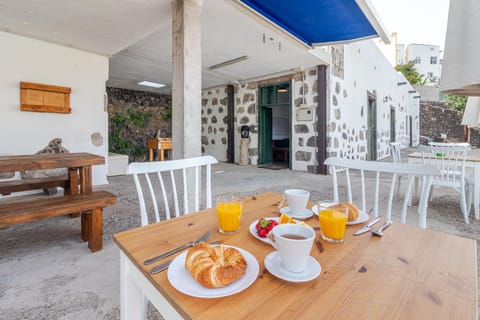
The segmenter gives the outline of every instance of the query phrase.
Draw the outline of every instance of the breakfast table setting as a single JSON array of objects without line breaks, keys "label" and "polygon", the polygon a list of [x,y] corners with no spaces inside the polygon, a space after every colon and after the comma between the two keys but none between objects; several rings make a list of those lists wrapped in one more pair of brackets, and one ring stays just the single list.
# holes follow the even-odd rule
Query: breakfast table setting
[{"label": "breakfast table setting", "polygon": [[121,282],[120,319],[144,319],[146,315],[146,297],[165,319],[441,319],[478,319],[476,244],[473,240],[401,223],[389,221],[360,210],[353,203],[332,203],[328,200],[311,199],[308,190],[288,189],[284,193],[268,192],[241,199],[218,200],[216,207],[115,234],[112,238],[120,250]]}]

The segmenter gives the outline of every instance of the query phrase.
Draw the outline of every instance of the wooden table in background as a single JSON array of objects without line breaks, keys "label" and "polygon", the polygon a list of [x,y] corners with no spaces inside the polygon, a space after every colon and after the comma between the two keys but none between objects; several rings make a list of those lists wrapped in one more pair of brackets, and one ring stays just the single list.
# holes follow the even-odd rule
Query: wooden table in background
[{"label": "wooden table in background", "polygon": [[[149,161],[153,161],[154,160],[153,155],[153,151],[156,150],[157,154],[157,158],[161,161],[165,160],[164,159],[164,155],[165,151],[171,152],[172,148],[172,138],[148,138],[147,140],[147,144],[149,152]],[[169,153],[169,158],[171,158],[171,156]]]},{"label": "wooden table in background", "polygon": [[[321,241],[317,231],[317,239],[311,254],[322,266],[321,276],[307,283],[297,284],[287,283],[271,275],[264,267],[265,256],[274,250],[271,246],[256,239],[249,232],[249,224],[261,217],[276,217],[282,196],[276,193],[267,193],[246,199],[240,232],[234,235],[223,235],[218,232],[215,210],[210,209],[139,228],[118,233],[112,237],[120,249],[121,269],[121,319],[140,319],[143,311],[142,291],[166,319],[176,318],[197,319],[422,319],[478,319],[476,241],[394,222],[381,238],[366,234],[356,237],[351,234],[361,226],[349,226],[344,244],[332,244]],[[260,276],[251,286],[239,293],[224,298],[204,299],[191,297],[177,291],[168,281],[166,271],[152,276],[148,270],[164,261],[145,267],[143,261],[199,237],[207,230],[213,231],[209,241],[222,239],[224,243],[245,249],[256,257],[260,265]],[[318,218],[314,216],[305,222],[318,228]]]}]

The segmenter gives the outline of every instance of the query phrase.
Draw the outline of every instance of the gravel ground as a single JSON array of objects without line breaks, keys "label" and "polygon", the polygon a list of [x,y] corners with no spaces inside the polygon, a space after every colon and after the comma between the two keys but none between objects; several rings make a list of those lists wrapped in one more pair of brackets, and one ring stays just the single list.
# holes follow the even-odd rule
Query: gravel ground
[{"label": "gravel ground", "polygon": [[[0,312],[0,319],[65,319],[119,319],[119,261],[118,250],[112,240],[112,235],[117,232],[137,227],[140,223],[136,193],[132,178],[128,176],[109,177],[109,185],[97,187],[117,194],[119,201],[117,205],[104,209],[104,249],[95,253],[90,252],[86,244],[80,241],[80,220],[67,217],[61,217],[19,225],[0,230]],[[213,195],[232,193],[242,196],[248,196],[267,191],[281,191],[291,187],[299,187],[311,190],[311,200],[332,198],[331,177],[315,175],[288,170],[272,170],[221,163],[213,167]],[[447,189],[435,191],[428,210],[428,228],[458,236],[474,239],[478,242],[480,238],[480,221],[474,220],[473,216],[470,224],[465,224],[459,208],[458,195],[453,191]],[[407,224],[417,224],[416,207],[412,207],[409,211]],[[394,203],[393,221],[399,221],[400,201]],[[150,306],[149,311],[149,319],[162,319],[156,311]]]}]

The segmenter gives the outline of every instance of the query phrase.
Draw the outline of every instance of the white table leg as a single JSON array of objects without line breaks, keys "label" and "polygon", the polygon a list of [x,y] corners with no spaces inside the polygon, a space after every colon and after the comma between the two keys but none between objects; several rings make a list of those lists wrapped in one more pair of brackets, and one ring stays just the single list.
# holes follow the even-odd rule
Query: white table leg
[{"label": "white table leg", "polygon": [[428,177],[424,176],[423,178],[422,189],[420,196],[418,210],[418,214],[419,218],[418,222],[418,226],[422,228],[426,228],[426,220],[428,204],[428,198],[430,191],[432,182],[432,178],[433,177],[429,176]]},{"label": "white table leg", "polygon": [[121,320],[142,320],[146,319],[146,305],[143,293],[134,280],[131,273],[136,267],[132,264],[128,257],[125,256],[123,252],[120,251],[120,268],[121,272],[120,277],[120,312]]},{"label": "white table leg", "polygon": [[130,260],[127,256],[120,252],[121,268],[121,320],[142,320],[146,319],[147,307],[145,298],[152,303],[155,308],[159,311],[164,319],[184,319],[178,312],[160,292]]},{"label": "white table leg", "polygon": [[480,162],[475,162],[474,167],[474,204],[475,218],[476,220],[480,219]]}]

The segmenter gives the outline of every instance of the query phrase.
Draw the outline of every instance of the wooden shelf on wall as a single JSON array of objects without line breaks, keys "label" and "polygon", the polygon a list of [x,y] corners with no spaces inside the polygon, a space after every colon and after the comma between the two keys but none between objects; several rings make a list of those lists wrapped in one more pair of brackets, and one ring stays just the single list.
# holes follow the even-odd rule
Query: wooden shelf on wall
[{"label": "wooden shelf on wall", "polygon": [[46,112],[57,113],[71,113],[70,102],[70,98],[71,88],[59,86],[26,82],[21,81],[20,84],[20,109],[23,111]]}]

